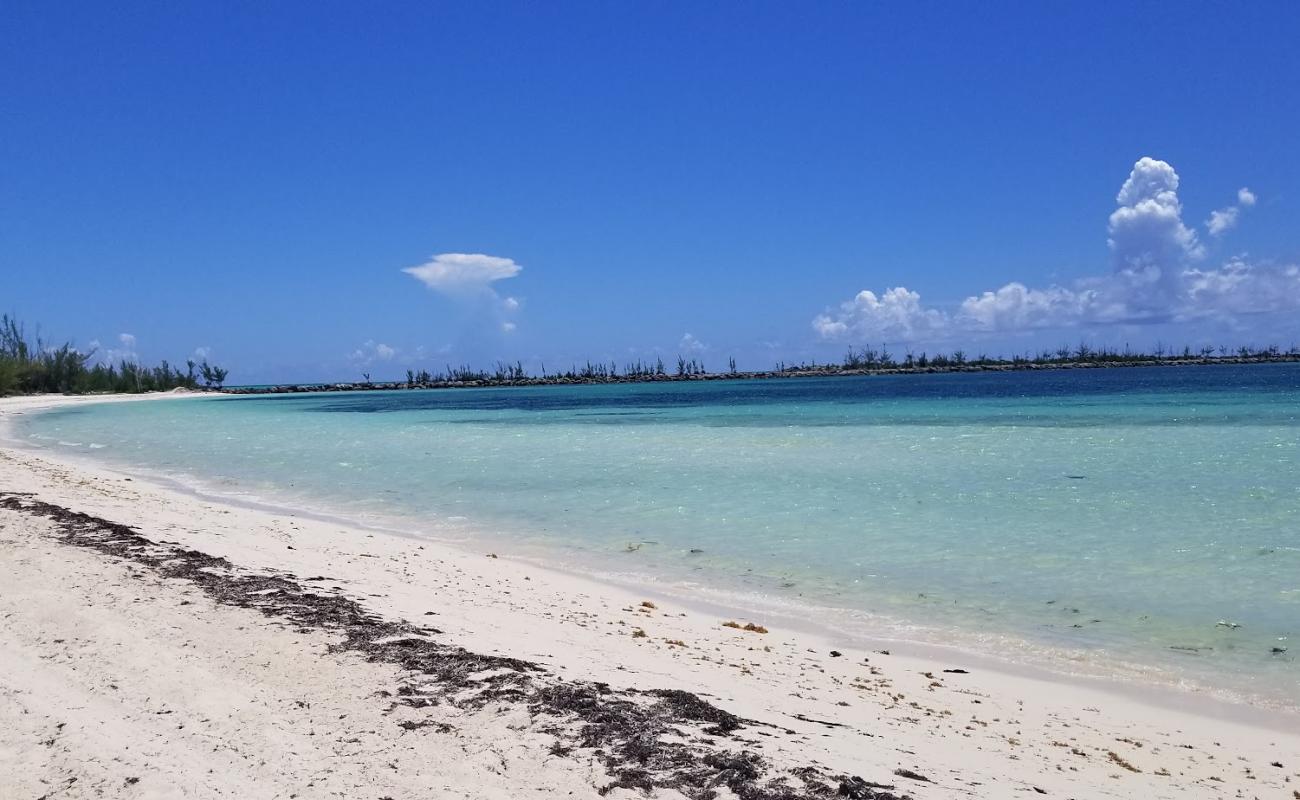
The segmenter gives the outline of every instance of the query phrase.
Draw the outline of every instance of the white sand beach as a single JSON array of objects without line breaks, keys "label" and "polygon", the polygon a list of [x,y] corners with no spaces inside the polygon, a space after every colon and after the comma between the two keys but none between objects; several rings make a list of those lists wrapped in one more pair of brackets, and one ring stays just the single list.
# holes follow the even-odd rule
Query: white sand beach
[{"label": "white sand beach", "polygon": [[[0,798],[331,797],[601,797],[623,796],[650,797],[729,797],[749,785],[763,797],[829,796],[943,798],[1300,798],[1300,720],[1286,713],[1220,706],[1197,697],[1146,703],[1135,690],[1026,674],[953,653],[851,650],[823,637],[776,627],[761,633],[721,625],[754,622],[739,612],[729,617],[514,560],[509,552],[482,553],[300,516],[218,503],[128,475],[60,460],[53,454],[5,445],[0,451],[0,643]],[[279,595],[347,599],[408,637],[489,657],[537,665],[515,675],[509,665],[436,678],[394,658],[392,642],[339,646],[347,630],[305,622]],[[593,683],[609,685],[609,700],[656,708],[650,761],[634,765],[636,749],[557,699],[580,695]],[[200,559],[186,550],[227,560],[204,575],[272,576],[271,589],[236,592],[169,566]],[[115,550],[76,532],[108,530],[88,518],[126,526],[159,550]],[[688,691],[737,721],[672,718],[689,702],[654,690]],[[8,416],[79,399],[42,397],[0,400],[0,415]]]}]

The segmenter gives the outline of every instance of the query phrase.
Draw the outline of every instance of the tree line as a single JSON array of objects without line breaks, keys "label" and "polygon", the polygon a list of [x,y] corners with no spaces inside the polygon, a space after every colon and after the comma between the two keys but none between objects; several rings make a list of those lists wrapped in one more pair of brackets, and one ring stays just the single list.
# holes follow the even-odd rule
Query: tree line
[{"label": "tree line", "polygon": [[620,366],[615,362],[589,362],[554,371],[541,364],[537,372],[528,371],[520,362],[498,362],[493,369],[446,365],[444,370],[407,369],[405,381],[372,382],[368,372],[361,383],[306,384],[234,391],[251,393],[316,390],[429,388],[472,386],[537,385],[559,383],[616,383],[732,378],[764,378],[866,374],[1048,369],[1052,368],[1163,365],[1195,365],[1300,361],[1300,345],[1284,350],[1276,345],[1175,347],[1159,344],[1147,352],[1084,343],[1010,356],[971,355],[961,348],[947,352],[914,352],[909,349],[895,356],[887,346],[850,348],[841,360],[777,362],[771,370],[740,371],[733,356],[723,372],[709,372],[702,359],[677,356],[674,369],[658,357],[654,362],[634,361]]},{"label": "tree line", "polygon": [[1176,362],[1206,364],[1219,362],[1300,360],[1300,346],[1293,345],[1286,351],[1276,345],[1259,347],[1222,345],[1193,347],[1187,344],[1180,348],[1158,343],[1149,351],[1136,351],[1127,346],[1121,349],[1082,343],[1009,356],[991,356],[985,353],[974,355],[962,349],[935,353],[906,351],[901,355],[894,355],[884,344],[878,349],[869,346],[858,349],[850,347],[842,361],[819,364],[815,361],[792,364],[777,362],[774,371],[780,373],[895,370],[904,371],[949,370],[968,367],[1007,368],[1026,368],[1077,365],[1132,365]]},{"label": "tree line", "polygon": [[204,361],[186,360],[184,370],[164,360],[153,367],[125,359],[116,364],[92,363],[95,351],[82,352],[69,343],[54,345],[37,336],[28,338],[24,326],[15,318],[6,314],[0,317],[0,395],[48,393],[80,394],[85,393],[136,393],[176,389],[221,388],[228,374],[227,370]]},{"label": "tree line", "polygon": [[[587,362],[580,366],[576,364],[567,369],[551,371],[542,362],[537,376],[529,373],[519,360],[513,363],[498,362],[492,370],[476,369],[468,365],[455,366],[447,365],[444,370],[431,372],[426,369],[406,371],[406,384],[410,386],[436,385],[450,383],[514,383],[531,380],[552,381],[588,381],[592,382],[634,379],[650,380],[673,375],[678,377],[701,376],[707,374],[703,361],[678,356],[675,371],[670,372],[661,357],[652,363],[639,360],[624,364],[622,368],[615,362]],[[364,383],[371,383],[369,373],[363,373]],[[730,368],[735,372],[734,358]]]}]

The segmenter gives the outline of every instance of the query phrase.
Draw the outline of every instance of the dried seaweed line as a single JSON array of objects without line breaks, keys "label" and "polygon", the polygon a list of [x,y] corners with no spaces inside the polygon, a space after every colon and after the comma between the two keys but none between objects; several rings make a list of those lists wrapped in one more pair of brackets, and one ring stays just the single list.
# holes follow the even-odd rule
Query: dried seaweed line
[{"label": "dried seaweed line", "polygon": [[[615,788],[674,789],[693,800],[713,800],[723,786],[741,800],[808,800],[837,797],[853,800],[908,800],[908,796],[893,793],[891,785],[868,782],[859,777],[829,773],[813,765],[782,771],[751,751],[725,749],[713,740],[730,740],[732,732],[757,723],[741,719],[684,690],[616,690],[603,683],[564,680],[525,660],[482,654],[429,640],[438,630],[378,617],[350,598],[320,593],[282,575],[243,571],[225,559],[175,545],[153,542],[130,527],[34,499],[32,494],[0,491],[0,508],[49,519],[58,524],[61,541],[147,567],[161,577],[189,581],[218,604],[251,609],[305,631],[324,631],[340,636],[329,651],[357,653],[370,662],[394,665],[411,675],[395,692],[379,691],[378,696],[393,698],[392,707],[426,708],[446,702],[472,710],[499,703],[524,704],[533,715],[548,720],[542,729],[556,737],[551,754],[564,757],[591,756],[599,760],[612,781],[599,789],[602,795]],[[403,730],[451,731],[443,722],[399,722]]]}]

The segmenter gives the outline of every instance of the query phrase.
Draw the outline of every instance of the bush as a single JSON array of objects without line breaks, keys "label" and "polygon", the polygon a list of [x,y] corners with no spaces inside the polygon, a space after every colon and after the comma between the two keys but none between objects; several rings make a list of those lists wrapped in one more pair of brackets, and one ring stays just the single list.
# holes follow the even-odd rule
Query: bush
[{"label": "bush", "polygon": [[[187,362],[188,371],[183,372],[164,361],[152,368],[128,361],[117,364],[88,364],[94,353],[79,351],[68,342],[57,347],[48,344],[39,337],[29,340],[22,325],[13,317],[4,314],[0,319],[0,395],[47,393],[62,393],[66,394],[100,392],[133,393],[198,387],[194,362]],[[205,363],[200,366],[206,387],[221,388],[228,371]]]}]

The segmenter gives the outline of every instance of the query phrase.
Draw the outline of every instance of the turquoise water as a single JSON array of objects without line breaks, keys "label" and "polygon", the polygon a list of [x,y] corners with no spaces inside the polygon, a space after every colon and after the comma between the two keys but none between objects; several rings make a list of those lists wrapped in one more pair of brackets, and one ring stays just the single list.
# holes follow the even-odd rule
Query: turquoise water
[{"label": "turquoise water", "polygon": [[16,433],[33,444],[166,474],[207,491],[320,509],[368,522],[549,561],[573,569],[656,582],[664,589],[804,617],[846,632],[955,643],[1077,671],[1183,681],[1267,702],[1300,704],[1300,365],[1266,365],[498,389],[233,397],[68,408],[24,419]]}]

